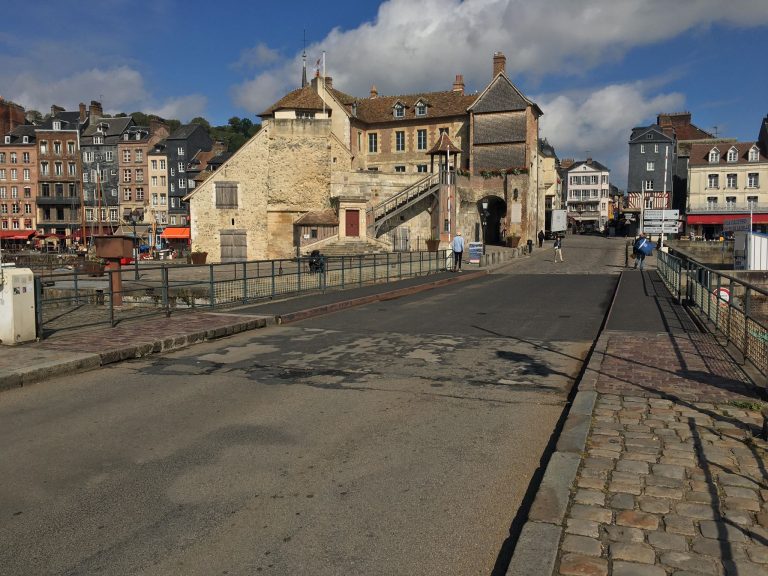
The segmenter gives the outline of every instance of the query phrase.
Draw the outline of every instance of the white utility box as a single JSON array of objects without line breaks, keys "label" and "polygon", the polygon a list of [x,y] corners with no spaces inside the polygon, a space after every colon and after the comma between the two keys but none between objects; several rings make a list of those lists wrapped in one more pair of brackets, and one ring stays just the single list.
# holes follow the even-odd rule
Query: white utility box
[{"label": "white utility box", "polygon": [[34,276],[30,268],[16,268],[4,264],[0,269],[0,344],[7,345],[13,345],[36,340],[36,325],[34,287]]}]

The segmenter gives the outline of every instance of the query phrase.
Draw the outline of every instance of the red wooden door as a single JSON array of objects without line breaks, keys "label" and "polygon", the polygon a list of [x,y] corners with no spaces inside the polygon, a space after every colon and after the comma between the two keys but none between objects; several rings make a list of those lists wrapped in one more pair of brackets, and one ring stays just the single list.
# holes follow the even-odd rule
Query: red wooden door
[{"label": "red wooden door", "polygon": [[346,236],[351,237],[359,237],[360,233],[359,224],[359,210],[345,210],[345,224]]}]

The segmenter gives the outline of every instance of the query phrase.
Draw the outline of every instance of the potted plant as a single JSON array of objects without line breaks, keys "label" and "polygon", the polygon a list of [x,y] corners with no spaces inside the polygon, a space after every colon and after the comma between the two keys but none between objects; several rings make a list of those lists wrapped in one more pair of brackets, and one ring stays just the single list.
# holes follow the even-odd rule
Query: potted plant
[{"label": "potted plant", "polygon": [[506,243],[508,247],[515,248],[519,245],[521,238],[519,235],[509,235],[506,239]]},{"label": "potted plant", "polygon": [[190,260],[193,265],[201,265],[206,263],[207,256],[207,252],[197,249],[196,249],[190,253]]},{"label": "potted plant", "polygon": [[428,252],[437,252],[439,246],[440,240],[435,231],[433,231],[430,238],[426,240],[427,248]]}]

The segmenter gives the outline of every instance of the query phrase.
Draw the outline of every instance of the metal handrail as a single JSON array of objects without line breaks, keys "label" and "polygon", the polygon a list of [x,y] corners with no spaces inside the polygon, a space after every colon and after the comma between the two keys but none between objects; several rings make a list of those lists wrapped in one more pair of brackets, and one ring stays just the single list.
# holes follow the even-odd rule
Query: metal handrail
[{"label": "metal handrail", "polygon": [[749,362],[764,374],[768,373],[768,290],[742,280],[731,274],[710,268],[693,260],[658,251],[657,271],[674,296],[681,302],[694,309],[713,326],[714,330],[724,336],[728,344],[734,345],[741,353],[745,362]]},{"label": "metal handrail", "polygon": [[440,173],[433,173],[409,186],[396,194],[376,205],[368,209],[367,212],[373,215],[374,221],[402,206],[409,203],[440,183]]}]

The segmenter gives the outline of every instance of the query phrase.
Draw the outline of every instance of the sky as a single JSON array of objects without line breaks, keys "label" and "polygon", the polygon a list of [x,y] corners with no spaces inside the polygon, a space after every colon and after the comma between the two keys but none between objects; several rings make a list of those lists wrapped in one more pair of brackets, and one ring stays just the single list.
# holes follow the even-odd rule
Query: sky
[{"label": "sky", "polygon": [[520,91],[542,108],[540,134],[554,146],[559,157],[582,160],[589,156],[610,168],[612,184],[626,188],[628,141],[632,127],[653,124],[658,113],[689,111],[694,125],[723,137],[753,142],[768,111],[768,74],[762,61],[768,45],[768,0],[337,0],[333,1],[209,0],[31,0],[13,5],[13,16],[0,19],[0,96],[45,114],[53,103],[74,111],[80,102],[101,101],[107,113],[142,111],[185,121],[201,115],[215,125],[225,124],[232,115],[254,120],[283,94],[300,86],[302,51],[306,47],[308,76],[314,75],[316,62],[325,51],[326,75],[333,77],[334,88],[365,98],[374,84],[382,96],[451,89],[456,74],[463,74],[467,92],[482,91],[491,79],[493,52],[506,54],[508,76]]}]

